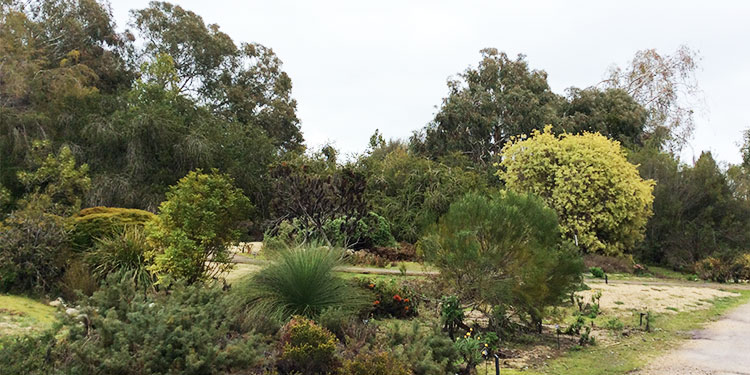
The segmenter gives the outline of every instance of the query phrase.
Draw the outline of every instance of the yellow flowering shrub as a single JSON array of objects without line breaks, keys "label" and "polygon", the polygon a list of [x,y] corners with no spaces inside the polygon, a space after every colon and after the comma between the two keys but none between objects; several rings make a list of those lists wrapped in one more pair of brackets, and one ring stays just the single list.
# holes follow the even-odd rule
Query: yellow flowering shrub
[{"label": "yellow flowering shrub", "polygon": [[632,249],[635,244],[643,238],[645,226],[652,212],[654,181],[640,178],[636,165],[627,162],[624,150],[617,141],[611,140],[597,133],[584,133],[580,135],[563,134],[558,136],[552,133],[550,125],[541,132],[536,130],[528,137],[516,138],[502,149],[502,157],[497,174],[506,184],[507,188],[519,192],[536,194],[557,212],[563,235],[571,240],[577,239],[580,247],[586,252],[610,255],[620,255]]}]

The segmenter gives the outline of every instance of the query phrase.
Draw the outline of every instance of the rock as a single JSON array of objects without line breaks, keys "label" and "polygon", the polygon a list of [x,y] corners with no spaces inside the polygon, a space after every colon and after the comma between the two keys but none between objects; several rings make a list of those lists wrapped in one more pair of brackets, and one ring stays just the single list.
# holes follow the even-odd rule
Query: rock
[{"label": "rock", "polygon": [[65,311],[66,314],[72,316],[76,316],[80,315],[80,311],[74,308],[67,308]]},{"label": "rock", "polygon": [[63,305],[62,301],[59,298],[55,300],[49,302],[49,305],[53,307],[58,307]]}]

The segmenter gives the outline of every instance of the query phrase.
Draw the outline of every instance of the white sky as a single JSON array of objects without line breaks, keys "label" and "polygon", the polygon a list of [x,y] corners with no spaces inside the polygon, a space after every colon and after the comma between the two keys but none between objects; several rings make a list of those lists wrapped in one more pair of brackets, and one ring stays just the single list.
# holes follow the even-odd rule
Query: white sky
[{"label": "white sky", "polygon": [[[699,51],[703,59],[698,77],[706,99],[707,111],[698,117],[693,140],[681,156],[688,163],[703,150],[711,150],[717,159],[733,163],[740,161],[739,146],[742,130],[750,127],[749,97],[750,77],[750,1],[604,1],[351,1],[289,1],[192,0],[173,2],[202,16],[206,23],[218,23],[236,42],[257,42],[272,48],[284,63],[284,70],[291,76],[305,140],[314,148],[329,140],[345,154],[362,152],[375,129],[380,129],[387,138],[405,138],[429,122],[447,91],[446,79],[479,62],[479,49],[492,46],[513,56],[523,52],[532,68],[546,70],[551,88],[561,95],[568,86],[586,87],[599,82],[611,64],[625,65],[639,49],[655,48],[661,53],[672,53],[681,43]],[[118,26],[124,29],[129,19],[128,10],[147,7],[145,0],[111,0]]]}]

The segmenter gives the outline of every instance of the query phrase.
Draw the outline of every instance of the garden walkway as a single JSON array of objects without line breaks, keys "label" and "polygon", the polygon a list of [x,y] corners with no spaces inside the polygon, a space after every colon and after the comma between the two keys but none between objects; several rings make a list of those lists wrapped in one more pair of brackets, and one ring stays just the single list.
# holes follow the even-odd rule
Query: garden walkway
[{"label": "garden walkway", "polygon": [[682,347],[664,357],[657,359],[642,371],[638,375],[735,375],[750,375],[750,304],[746,304],[733,310],[718,321],[708,324],[705,329],[695,332],[692,339],[687,341]]}]

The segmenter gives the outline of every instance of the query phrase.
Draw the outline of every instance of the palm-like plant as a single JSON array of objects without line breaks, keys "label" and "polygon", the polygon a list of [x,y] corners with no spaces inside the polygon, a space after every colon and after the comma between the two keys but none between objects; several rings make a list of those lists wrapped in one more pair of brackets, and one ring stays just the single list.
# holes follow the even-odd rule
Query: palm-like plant
[{"label": "palm-like plant", "polygon": [[246,299],[246,304],[252,312],[285,320],[294,315],[299,315],[311,318],[319,316],[325,310],[335,308],[353,314],[366,305],[367,301],[363,292],[334,273],[335,267],[341,265],[343,260],[343,252],[322,247],[302,246],[278,251],[274,262],[249,278],[247,283],[239,288]]}]

